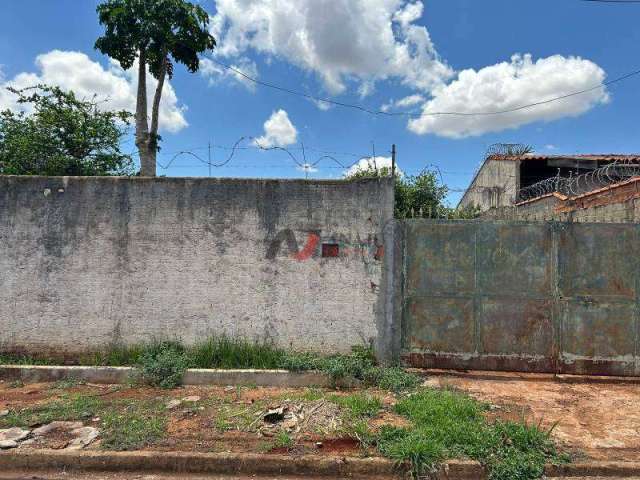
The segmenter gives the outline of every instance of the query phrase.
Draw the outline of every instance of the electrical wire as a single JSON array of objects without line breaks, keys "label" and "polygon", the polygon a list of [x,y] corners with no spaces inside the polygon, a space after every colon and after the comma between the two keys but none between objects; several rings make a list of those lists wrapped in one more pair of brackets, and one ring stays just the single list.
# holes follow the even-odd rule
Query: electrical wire
[{"label": "electrical wire", "polygon": [[402,112],[388,112],[370,109],[361,105],[342,102],[320,97],[291,89],[257,79],[247,74],[236,68],[214,58],[210,59],[218,65],[231,71],[258,85],[273,89],[312,100],[346,108],[355,109],[372,115],[383,116],[401,116],[414,118],[418,118],[426,116],[490,116],[511,113],[562,100],[578,95],[584,94],[619,82],[640,74],[640,69],[633,71],[621,76],[592,87],[544,100],[507,109],[493,111],[477,112]]}]

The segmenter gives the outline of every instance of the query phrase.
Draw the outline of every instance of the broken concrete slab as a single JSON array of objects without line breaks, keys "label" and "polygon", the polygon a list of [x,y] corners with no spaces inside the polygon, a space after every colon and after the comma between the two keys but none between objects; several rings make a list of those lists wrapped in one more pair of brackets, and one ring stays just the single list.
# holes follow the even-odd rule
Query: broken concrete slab
[{"label": "broken concrete slab", "polygon": [[42,436],[46,435],[51,432],[58,430],[72,430],[77,429],[83,427],[83,422],[61,421],[55,421],[37,428],[32,432],[34,436]]},{"label": "broken concrete slab", "polygon": [[31,432],[18,427],[12,427],[14,428],[0,430],[0,442],[9,442],[11,441],[18,442],[28,437]]},{"label": "broken concrete slab", "polygon": [[182,401],[178,399],[175,399],[168,401],[165,407],[167,408],[165,409],[171,410],[176,408],[182,404]]},{"label": "broken concrete slab", "polygon": [[75,429],[71,433],[77,436],[68,444],[67,449],[78,450],[83,448],[90,444],[94,441],[99,437],[99,430],[93,427],[83,427]]},{"label": "broken concrete slab", "polygon": [[13,440],[7,440],[3,441],[0,441],[0,449],[10,449],[18,447],[18,442],[17,442]]},{"label": "broken concrete slab", "polygon": [[189,396],[182,398],[183,403],[184,402],[188,402],[193,403],[200,401],[201,397],[196,395],[192,395],[194,396]]}]

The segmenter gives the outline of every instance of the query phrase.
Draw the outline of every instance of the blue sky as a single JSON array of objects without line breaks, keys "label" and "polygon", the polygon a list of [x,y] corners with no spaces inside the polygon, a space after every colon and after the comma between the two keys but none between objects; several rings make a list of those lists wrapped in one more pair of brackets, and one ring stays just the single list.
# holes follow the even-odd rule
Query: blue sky
[{"label": "blue sky", "polygon": [[[220,45],[214,58],[256,74],[260,79],[303,92],[378,109],[425,111],[457,110],[482,111],[537,101],[581,89],[640,68],[637,52],[640,47],[640,4],[621,5],[567,0],[259,0],[201,0],[215,20],[214,30]],[[531,109],[517,116],[475,118],[462,127],[463,119],[424,120],[410,127],[406,119],[373,116],[337,107],[322,109],[310,101],[261,87],[254,88],[218,72],[208,63],[205,73],[190,74],[178,66],[168,96],[160,164],[166,165],[177,151],[188,150],[206,160],[209,141],[215,163],[226,159],[231,146],[241,137],[262,137],[263,144],[283,142],[301,162],[300,143],[305,143],[307,161],[314,162],[322,150],[349,153],[334,156],[346,165],[368,155],[388,156],[391,144],[397,144],[399,168],[415,174],[428,165],[437,165],[454,191],[466,187],[488,146],[497,142],[522,142],[549,153],[639,152],[639,77],[554,105],[551,110]],[[131,100],[130,75],[118,70],[92,47],[101,29],[96,20],[94,0],[6,0],[0,3],[0,83],[24,85],[27,81],[46,80],[119,98],[117,106],[124,106]],[[284,152],[240,149],[226,167],[211,169],[214,176],[255,177],[305,177]],[[175,158],[170,168],[157,171],[172,176],[208,176],[208,167],[189,155]],[[310,178],[339,178],[344,170],[329,160],[323,160]],[[276,115],[273,136],[265,135],[265,121],[282,109],[291,125],[282,125],[283,114]],[[412,95],[415,103],[407,106],[389,104]],[[526,57],[511,61],[513,55],[532,55],[529,64]],[[455,203],[460,193],[453,191],[449,199]],[[251,147],[251,139],[241,144]]]}]

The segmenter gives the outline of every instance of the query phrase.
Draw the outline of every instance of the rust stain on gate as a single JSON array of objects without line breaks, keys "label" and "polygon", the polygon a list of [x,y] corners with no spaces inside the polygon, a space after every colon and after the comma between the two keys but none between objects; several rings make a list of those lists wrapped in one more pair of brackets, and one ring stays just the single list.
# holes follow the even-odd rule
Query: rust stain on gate
[{"label": "rust stain on gate", "polygon": [[639,226],[628,224],[605,224],[445,221],[419,219],[402,222],[404,244],[402,326],[402,350],[404,360],[411,365],[421,367],[621,375],[640,375],[640,341],[638,287],[640,280],[638,253]]}]

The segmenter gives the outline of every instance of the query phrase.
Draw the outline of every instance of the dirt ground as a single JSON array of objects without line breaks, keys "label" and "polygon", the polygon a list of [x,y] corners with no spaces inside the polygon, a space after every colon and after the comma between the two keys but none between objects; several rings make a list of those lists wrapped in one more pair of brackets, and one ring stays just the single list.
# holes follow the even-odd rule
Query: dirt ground
[{"label": "dirt ground", "polygon": [[[182,451],[220,453],[225,452],[240,453],[341,455],[356,456],[375,454],[373,448],[365,448],[349,434],[349,423],[344,411],[329,399],[333,396],[349,395],[355,392],[324,389],[292,389],[257,387],[242,387],[190,386],[172,390],[138,387],[95,385],[89,384],[60,389],[51,383],[17,385],[0,381],[0,411],[7,410],[15,412],[39,406],[61,398],[76,395],[97,396],[106,402],[156,400],[162,414],[167,416],[166,436],[143,448],[152,451]],[[368,388],[366,394],[381,399],[384,409],[368,421],[374,431],[386,424],[401,425],[406,422],[403,418],[389,411],[396,399],[387,392]],[[69,439],[62,434],[55,432],[19,448],[65,448]],[[284,406],[285,418],[273,423],[263,421],[264,412]],[[85,425],[100,428],[102,419],[96,417],[84,419]],[[182,404],[170,409],[164,408],[170,401],[183,399]],[[282,444],[281,432],[286,432],[292,444]],[[100,440],[89,445],[86,449],[100,448]],[[189,397],[200,397],[196,402],[183,401]]]},{"label": "dirt ground", "polygon": [[556,381],[519,379],[515,377],[497,380],[446,376],[431,376],[425,384],[436,387],[450,386],[465,391],[475,398],[491,403],[493,412],[500,417],[520,420],[523,416],[529,422],[539,423],[548,428],[553,427],[553,435],[563,445],[577,455],[594,460],[611,460],[640,461],[640,384],[570,383]]},{"label": "dirt ground", "polygon": [[[98,396],[105,401],[156,400],[167,419],[166,435],[143,449],[159,451],[232,452],[257,452],[269,454],[375,455],[373,448],[364,448],[350,433],[344,414],[330,399],[334,395],[349,395],[354,391],[234,387],[188,387],[172,390],[125,386],[79,385],[64,388],[51,384],[16,385],[0,381],[0,410],[20,411],[74,394]],[[640,461],[640,384],[572,383],[547,380],[523,380],[516,376],[500,379],[472,378],[447,375],[428,376],[425,385],[439,388],[451,387],[467,392],[474,397],[490,404],[489,416],[535,423],[553,429],[553,435],[562,446],[573,453],[576,459]],[[366,420],[374,431],[385,425],[405,426],[407,421],[392,412],[395,397],[387,392],[370,389],[364,393],[380,398],[383,408],[378,414]],[[66,448],[69,438],[54,434],[19,448]],[[264,412],[285,406],[286,417],[272,424],[263,420]],[[196,402],[182,401],[176,408],[164,409],[167,402],[192,396],[200,397]],[[101,428],[101,418],[85,418],[85,425]],[[290,438],[291,444],[283,444],[279,436],[284,430]],[[85,448],[92,449],[101,448],[99,440]]]}]

